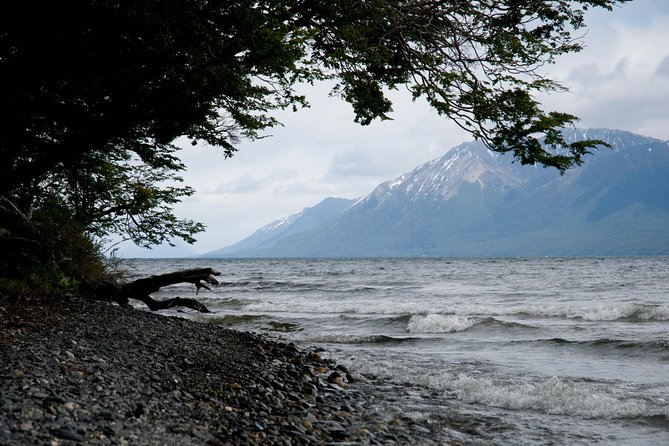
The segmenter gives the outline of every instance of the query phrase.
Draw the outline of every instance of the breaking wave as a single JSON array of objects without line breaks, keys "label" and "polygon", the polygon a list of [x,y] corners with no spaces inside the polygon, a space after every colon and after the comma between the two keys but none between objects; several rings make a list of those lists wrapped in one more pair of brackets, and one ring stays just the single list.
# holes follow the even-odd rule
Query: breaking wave
[{"label": "breaking wave", "polygon": [[408,322],[406,331],[410,333],[451,333],[462,332],[478,326],[509,328],[517,328],[529,329],[534,328],[529,325],[513,322],[509,322],[501,321],[491,317],[474,317],[454,315],[434,314],[428,314],[426,315],[415,315],[411,316]]},{"label": "breaking wave", "polygon": [[591,382],[560,378],[511,380],[506,380],[475,376],[459,375],[449,384],[455,397],[464,402],[515,410],[534,410],[553,415],[569,415],[589,419],[595,418],[614,419],[638,417],[669,416],[669,405],[662,397],[649,395],[642,396],[625,387],[604,383]]},{"label": "breaking wave", "polygon": [[412,333],[451,333],[464,331],[480,323],[480,319],[471,317],[452,315],[430,314],[426,315],[416,315],[411,317],[408,323],[407,332]]},{"label": "breaking wave", "polygon": [[344,301],[330,301],[326,307],[321,302],[295,301],[280,302],[276,301],[253,302],[249,301],[247,309],[254,311],[265,311],[331,314],[335,313],[344,314],[414,315],[427,316],[434,314],[457,317],[454,321],[459,318],[508,316],[577,319],[602,322],[646,322],[669,321],[669,307],[660,305],[638,304],[634,303],[619,305],[604,305],[593,307],[554,305],[478,305],[443,303],[431,301],[425,302],[377,302],[373,304],[362,302],[350,302]]}]

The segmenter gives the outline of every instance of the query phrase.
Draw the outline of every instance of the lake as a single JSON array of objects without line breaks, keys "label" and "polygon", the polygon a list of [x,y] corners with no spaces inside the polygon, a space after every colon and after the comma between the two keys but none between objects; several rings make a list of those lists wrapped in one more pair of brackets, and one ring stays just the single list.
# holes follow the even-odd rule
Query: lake
[{"label": "lake", "polygon": [[[363,388],[370,393],[369,411],[385,421],[408,416],[441,427],[452,440],[472,444],[546,444],[669,445],[669,257],[597,258],[427,258],[393,259],[132,259],[132,278],[193,267],[212,267],[222,273],[219,286],[198,296],[215,313],[203,316],[189,310],[178,315],[220,324],[234,329],[258,332],[306,347],[315,346],[360,377]],[[194,286],[186,284],[164,288],[153,297],[194,297]]]}]

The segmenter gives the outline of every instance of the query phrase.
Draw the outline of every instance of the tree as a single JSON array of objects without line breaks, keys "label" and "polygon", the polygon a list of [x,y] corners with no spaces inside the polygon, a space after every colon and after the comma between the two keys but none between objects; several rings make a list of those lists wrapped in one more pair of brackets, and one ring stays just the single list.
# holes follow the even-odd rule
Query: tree
[{"label": "tree", "polygon": [[[306,106],[306,99],[293,91],[296,84],[328,79],[337,81],[333,93],[352,104],[356,121],[365,126],[375,119],[389,119],[393,108],[384,91],[406,86],[415,98],[424,97],[440,113],[458,123],[497,152],[512,152],[521,163],[549,165],[562,171],[578,163],[599,141],[566,143],[559,130],[578,118],[561,112],[543,112],[533,94],[561,87],[540,75],[539,68],[561,54],[582,49],[573,34],[584,26],[583,10],[595,6],[609,9],[628,0],[481,0],[459,1],[421,0],[262,0],[250,2],[227,0],[156,0],[137,2],[118,0],[80,0],[66,2],[20,3],[7,7],[0,17],[0,247],[0,272],[4,273],[45,243],[43,231],[50,221],[68,221],[73,231],[92,243],[91,237],[121,234],[145,246],[181,237],[190,242],[203,225],[174,216],[172,206],[193,190],[179,185],[182,168],[174,142],[181,138],[222,148],[223,156],[232,156],[239,138],[260,138],[264,129],[278,124],[271,110]],[[47,263],[58,264],[60,256],[51,252]],[[538,143],[542,137],[551,149],[546,150]]]}]

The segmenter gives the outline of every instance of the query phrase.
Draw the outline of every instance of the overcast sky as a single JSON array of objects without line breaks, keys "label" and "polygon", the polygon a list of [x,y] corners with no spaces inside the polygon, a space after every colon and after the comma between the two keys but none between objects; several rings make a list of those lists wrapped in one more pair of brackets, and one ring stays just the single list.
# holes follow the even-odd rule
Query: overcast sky
[{"label": "overcast sky", "polygon": [[[412,103],[407,93],[399,92],[393,96],[393,121],[376,122],[366,128],[355,124],[350,106],[341,100],[329,97],[327,84],[304,89],[312,107],[296,112],[276,113],[283,126],[269,130],[271,137],[258,141],[241,143],[235,157],[226,160],[216,148],[183,146],[182,158],[189,168],[184,175],[185,183],[195,188],[196,194],[177,206],[177,215],[203,222],[207,227],[190,252],[203,253],[235,243],[274,220],[315,204],[327,197],[355,198],[367,195],[381,182],[394,178],[425,162],[441,156],[452,147],[473,138],[445,119],[438,116],[423,103]],[[669,0],[635,0],[610,12],[597,10],[587,13],[588,32],[583,39],[586,47],[582,52],[561,57],[556,64],[544,68],[546,75],[569,88],[569,92],[542,97],[544,109],[564,111],[580,117],[579,127],[601,127],[627,130],[669,141]],[[165,250],[158,247],[149,254],[156,256],[182,255],[189,252],[182,249]],[[125,247],[120,250],[121,255],[136,256],[139,251]]]}]

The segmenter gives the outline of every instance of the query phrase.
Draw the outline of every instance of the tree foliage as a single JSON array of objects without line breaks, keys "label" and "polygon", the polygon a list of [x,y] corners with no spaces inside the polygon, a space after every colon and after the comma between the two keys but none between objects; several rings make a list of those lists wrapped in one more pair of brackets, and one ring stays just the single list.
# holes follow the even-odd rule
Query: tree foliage
[{"label": "tree foliage", "polygon": [[[629,0],[478,0],[460,1],[420,0],[261,0],[250,2],[227,0],[76,0],[65,2],[15,2],[0,14],[0,195],[3,199],[0,242],[6,252],[34,241],[35,215],[66,217],[91,236],[121,234],[144,246],[179,238],[189,241],[204,228],[199,223],[175,217],[172,206],[194,191],[181,185],[178,173],[185,168],[176,155],[178,137],[222,148],[225,157],[234,154],[239,139],[260,137],[264,129],[278,124],[271,111],[307,105],[305,98],[295,93],[296,84],[327,79],[335,81],[334,93],[350,103],[360,125],[391,117],[392,105],[386,94],[388,89],[407,88],[415,98],[423,97],[434,109],[485,142],[492,151],[512,152],[520,162],[568,169],[600,141],[567,144],[559,130],[578,118],[560,112],[544,112],[535,98],[537,92],[562,88],[540,74],[541,67],[561,54],[580,50],[577,31],[584,26],[583,11],[590,7],[610,8]],[[550,144],[547,151],[538,143],[542,137]]]}]

